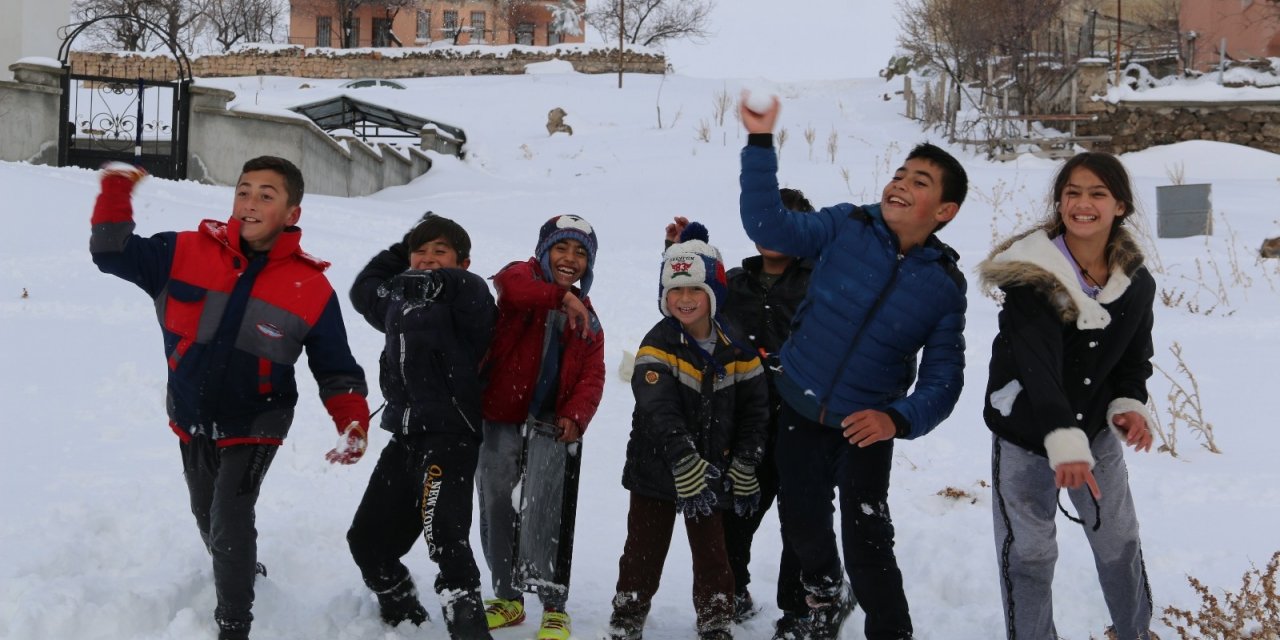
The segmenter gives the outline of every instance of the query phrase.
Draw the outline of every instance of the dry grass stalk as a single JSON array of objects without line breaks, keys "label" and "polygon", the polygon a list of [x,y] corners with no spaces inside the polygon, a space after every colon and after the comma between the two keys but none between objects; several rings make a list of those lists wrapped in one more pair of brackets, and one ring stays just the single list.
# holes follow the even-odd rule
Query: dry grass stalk
[{"label": "dry grass stalk", "polygon": [[1185,377],[1185,384],[1176,379],[1161,367],[1153,363],[1154,368],[1158,371],[1172,384],[1168,394],[1170,419],[1169,429],[1174,432],[1180,422],[1203,440],[1202,445],[1212,453],[1221,453],[1214,440],[1212,423],[1208,422],[1205,417],[1198,382],[1182,355],[1182,348],[1176,340],[1169,348],[1177,363],[1175,370],[1180,376]]},{"label": "dry grass stalk", "polygon": [[807,143],[809,148],[809,160],[812,161],[813,150],[813,146],[816,140],[816,131],[812,125],[807,126],[803,132],[803,136]]},{"label": "dry grass stalk", "polygon": [[1210,638],[1217,640],[1280,640],[1280,594],[1277,590],[1277,576],[1280,572],[1280,552],[1275,552],[1263,571],[1255,567],[1243,573],[1241,588],[1237,593],[1223,591],[1221,599],[1195,577],[1188,576],[1188,582],[1201,598],[1200,610],[1194,612],[1170,606],[1163,608],[1161,621],[1176,632],[1181,640],[1199,640]]},{"label": "dry grass stalk", "polygon": [[827,150],[830,161],[831,164],[835,164],[837,153],[839,146],[839,137],[837,132],[832,128],[827,140]]},{"label": "dry grass stalk", "polygon": [[734,102],[730,96],[726,87],[713,94],[713,107],[715,119],[718,126],[723,127],[725,116]]}]

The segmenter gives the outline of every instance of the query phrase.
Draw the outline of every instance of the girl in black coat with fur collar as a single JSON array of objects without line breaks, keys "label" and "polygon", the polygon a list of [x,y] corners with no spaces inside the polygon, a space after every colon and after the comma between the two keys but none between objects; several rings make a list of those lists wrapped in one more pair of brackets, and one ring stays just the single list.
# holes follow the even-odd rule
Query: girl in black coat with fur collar
[{"label": "girl in black coat with fur collar", "polygon": [[1096,559],[1101,586],[1113,621],[1106,637],[1121,640],[1149,640],[1152,606],[1121,442],[1146,452],[1152,445],[1146,381],[1151,374],[1154,280],[1144,266],[1142,253],[1123,223],[1134,211],[1131,183],[1121,162],[1107,153],[1081,153],[1066,162],[1054,180],[1052,216],[1035,229],[1002,243],[978,269],[984,286],[1000,291],[999,331],[993,345],[983,418],[993,433],[993,514],[1008,638],[1037,639],[1057,637],[1053,622],[1051,586],[1057,553],[1054,522],[1058,490],[1066,489],[1078,512]]}]

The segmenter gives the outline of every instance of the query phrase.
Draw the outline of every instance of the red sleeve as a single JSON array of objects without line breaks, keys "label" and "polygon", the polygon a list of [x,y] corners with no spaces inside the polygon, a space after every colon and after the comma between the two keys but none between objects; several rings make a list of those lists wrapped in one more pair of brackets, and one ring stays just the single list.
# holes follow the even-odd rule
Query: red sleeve
[{"label": "red sleeve", "polygon": [[563,301],[565,290],[553,283],[545,280],[539,276],[533,259],[528,261],[513,263],[494,276],[494,280],[499,306],[504,308],[521,309],[558,309]]},{"label": "red sleeve", "polygon": [[602,397],[605,380],[604,345],[604,334],[592,310],[594,328],[582,352],[583,361],[580,374],[563,406],[563,416],[574,419],[583,434],[597,410]]}]

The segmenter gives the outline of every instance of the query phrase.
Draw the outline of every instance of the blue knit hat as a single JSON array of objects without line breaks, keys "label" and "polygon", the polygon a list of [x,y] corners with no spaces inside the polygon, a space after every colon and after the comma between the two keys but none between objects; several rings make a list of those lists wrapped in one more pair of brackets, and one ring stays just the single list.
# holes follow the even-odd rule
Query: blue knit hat
[{"label": "blue knit hat", "polygon": [[587,252],[587,267],[579,282],[580,291],[584,297],[588,294],[593,278],[593,270],[597,249],[597,237],[591,224],[579,216],[566,214],[553,217],[542,225],[535,250],[535,255],[546,277],[550,278],[552,273],[549,257],[551,247],[562,240],[571,239],[580,242]]},{"label": "blue knit hat", "polygon": [[710,317],[716,317],[722,307],[727,290],[727,277],[719,251],[708,243],[709,234],[705,226],[697,222],[691,222],[681,234],[679,242],[670,246],[664,253],[660,281],[659,307],[664,316],[671,316],[666,300],[668,292],[673,288],[694,286],[702,288],[708,295],[711,304]]}]

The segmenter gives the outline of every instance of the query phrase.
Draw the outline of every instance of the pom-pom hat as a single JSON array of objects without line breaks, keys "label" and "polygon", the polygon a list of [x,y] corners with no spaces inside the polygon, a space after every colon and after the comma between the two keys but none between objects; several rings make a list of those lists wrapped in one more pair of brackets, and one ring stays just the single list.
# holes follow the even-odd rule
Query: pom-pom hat
[{"label": "pom-pom hat", "polygon": [[664,316],[672,316],[667,304],[667,295],[671,289],[682,287],[699,287],[707,292],[711,305],[710,316],[716,317],[723,304],[727,289],[727,277],[719,251],[708,243],[709,237],[707,229],[701,223],[693,222],[682,232],[679,242],[670,246],[664,253],[660,281],[659,307]]},{"label": "pom-pom hat", "polygon": [[570,239],[580,242],[587,252],[587,266],[579,281],[579,287],[584,298],[588,293],[593,279],[594,260],[597,252],[597,237],[591,224],[579,216],[566,214],[553,217],[542,225],[535,250],[535,255],[545,275],[550,279],[552,270],[549,260],[550,247],[563,240]]}]

